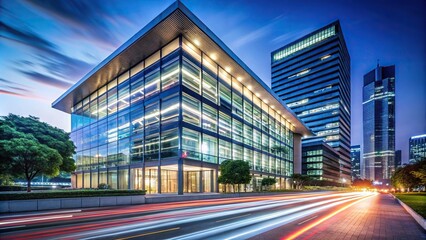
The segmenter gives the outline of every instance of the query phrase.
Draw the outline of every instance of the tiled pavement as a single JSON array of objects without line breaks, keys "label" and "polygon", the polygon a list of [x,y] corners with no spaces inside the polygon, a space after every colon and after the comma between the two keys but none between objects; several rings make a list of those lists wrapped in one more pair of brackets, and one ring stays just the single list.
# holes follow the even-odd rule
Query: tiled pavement
[{"label": "tiled pavement", "polygon": [[426,233],[392,196],[387,194],[379,194],[371,198],[360,202],[311,229],[296,239],[306,239],[335,240],[346,239],[352,240],[377,239],[400,239],[417,240],[426,239]]}]

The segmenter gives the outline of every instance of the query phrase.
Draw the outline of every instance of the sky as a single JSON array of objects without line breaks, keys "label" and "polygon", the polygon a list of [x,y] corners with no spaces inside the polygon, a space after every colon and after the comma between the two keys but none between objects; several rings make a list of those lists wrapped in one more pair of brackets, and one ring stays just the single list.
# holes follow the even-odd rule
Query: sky
[{"label": "sky", "polygon": [[[221,0],[211,1],[181,0],[185,5],[202,21],[270,87],[271,65],[270,53],[284,45],[336,20],[340,20],[345,38],[351,58],[351,141],[352,145],[362,145],[362,83],[364,74],[375,68],[378,58],[382,66],[396,65],[396,150],[401,149],[404,163],[408,158],[408,140],[410,136],[426,133],[426,13],[426,1],[419,0],[401,1],[382,0],[304,1],[290,0],[270,1],[239,0],[227,1]],[[51,107],[51,103],[99,63],[171,4],[172,0],[151,0],[147,1],[127,0],[92,0],[88,1],[54,0],[37,1],[33,0],[18,1],[0,1],[0,117],[12,113],[26,116],[31,115],[39,117],[41,120],[70,132],[70,116]]]}]

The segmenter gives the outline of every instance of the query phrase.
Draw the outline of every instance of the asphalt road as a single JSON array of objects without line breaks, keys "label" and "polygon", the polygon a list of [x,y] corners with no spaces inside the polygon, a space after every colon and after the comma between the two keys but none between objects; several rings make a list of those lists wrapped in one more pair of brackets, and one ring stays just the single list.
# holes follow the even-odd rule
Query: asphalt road
[{"label": "asphalt road", "polygon": [[[359,215],[368,216],[373,213],[365,212],[365,208],[373,210],[380,206],[382,200],[390,196],[373,193],[348,193],[319,192],[315,193],[302,193],[255,197],[193,201],[159,204],[151,204],[135,206],[124,206],[109,208],[81,209],[7,215],[0,215],[0,239],[7,239],[156,239],[249,239],[309,239],[324,233],[328,240],[334,235],[332,229],[342,231],[349,237],[356,225],[347,224],[334,228],[340,223],[346,221],[349,213],[354,222],[359,221]],[[421,239],[425,237],[424,231],[414,223],[408,226]],[[384,233],[384,239],[388,235],[392,238],[397,237],[392,232]],[[365,236],[374,236],[375,229],[371,229]],[[395,208],[402,214],[406,214],[403,209]],[[405,230],[400,233],[404,234]]]}]

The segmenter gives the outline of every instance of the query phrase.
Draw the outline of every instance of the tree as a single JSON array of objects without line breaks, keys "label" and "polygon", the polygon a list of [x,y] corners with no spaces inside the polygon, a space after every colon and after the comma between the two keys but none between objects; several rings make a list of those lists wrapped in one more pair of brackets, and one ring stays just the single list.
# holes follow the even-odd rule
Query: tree
[{"label": "tree", "polygon": [[[67,133],[63,130],[52,126],[44,122],[39,121],[39,118],[33,116],[25,117],[20,116],[12,114],[8,114],[10,115],[2,117],[1,116],[0,125],[6,125],[12,128],[17,132],[25,134],[31,134],[39,143],[47,146],[58,151],[62,158],[62,163],[60,167],[60,171],[71,172],[75,170],[75,164],[74,160],[72,156],[75,152],[75,148],[74,143],[70,140],[69,133]],[[0,139],[4,140],[3,139],[0,135]]]},{"label": "tree", "polygon": [[[227,184],[231,184],[233,185],[237,184],[239,189],[240,184],[246,184],[250,183],[251,178],[250,169],[250,165],[246,162],[242,160],[226,160],[221,163],[220,168],[221,175],[219,177],[219,183],[221,183],[225,185],[225,190]],[[235,189],[234,187],[234,191],[235,193]]]},{"label": "tree", "polygon": [[271,178],[267,177],[269,178],[263,178],[261,184],[262,186],[266,186],[268,188],[273,185],[277,183],[276,179],[275,178]]},{"label": "tree", "polygon": [[414,164],[413,169],[410,173],[415,177],[420,180],[419,183],[419,185],[426,186],[426,158],[423,158],[422,160]]},{"label": "tree", "polygon": [[415,164],[410,164],[396,170],[392,176],[391,179],[392,185],[397,188],[413,189],[414,188],[421,185],[421,179],[415,176],[412,172],[418,171],[419,169],[419,165]]},{"label": "tree", "polygon": [[6,176],[21,177],[27,179],[27,192],[31,191],[31,180],[39,174],[44,174],[48,176],[55,176],[61,171],[69,172],[75,170],[75,166],[74,161],[71,157],[75,148],[73,143],[69,138],[69,134],[60,129],[51,126],[46,123],[41,122],[35,117],[31,116],[27,118],[11,114],[0,118],[0,169],[2,177]]},{"label": "tree", "polygon": [[31,180],[36,176],[41,173],[51,176],[56,176],[59,172],[60,166],[62,163],[62,158],[57,150],[50,148],[45,145],[38,143],[35,139],[21,138],[14,138],[6,142],[3,145],[7,154],[11,156],[11,165],[12,175],[19,177],[23,176],[27,181],[27,192],[31,192]]},{"label": "tree", "polygon": [[296,189],[302,189],[302,188],[305,184],[311,180],[311,178],[309,176],[300,174],[293,174],[291,177],[295,186]]}]

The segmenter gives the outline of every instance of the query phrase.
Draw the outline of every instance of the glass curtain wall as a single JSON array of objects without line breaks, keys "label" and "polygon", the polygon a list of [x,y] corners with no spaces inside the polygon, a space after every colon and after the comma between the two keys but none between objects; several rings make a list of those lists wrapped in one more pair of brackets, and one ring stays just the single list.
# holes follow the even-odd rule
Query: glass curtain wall
[{"label": "glass curtain wall", "polygon": [[[132,166],[143,163],[153,166],[160,161],[180,158],[212,164],[218,164],[228,159],[248,161],[253,170],[266,173],[272,176],[289,176],[293,166],[293,134],[290,129],[292,124],[264,102],[232,75],[183,37],[181,48],[178,38],[128,71],[114,79],[77,104],[72,109],[72,138],[77,147],[76,159],[77,165],[77,187],[86,187],[78,172],[92,170],[98,172],[97,181],[92,180],[92,184],[107,183],[115,188],[147,189],[149,194],[158,192],[158,180],[160,175],[162,192],[173,192],[177,191],[173,181],[177,182],[175,174],[169,171],[152,167],[136,170]],[[207,183],[200,185],[201,179],[209,179],[205,173],[187,171],[185,177],[184,192],[212,191],[217,186]],[[130,166],[130,172],[122,170],[120,166]],[[170,180],[163,181],[163,175]],[[179,124],[180,114],[183,122]]]}]

